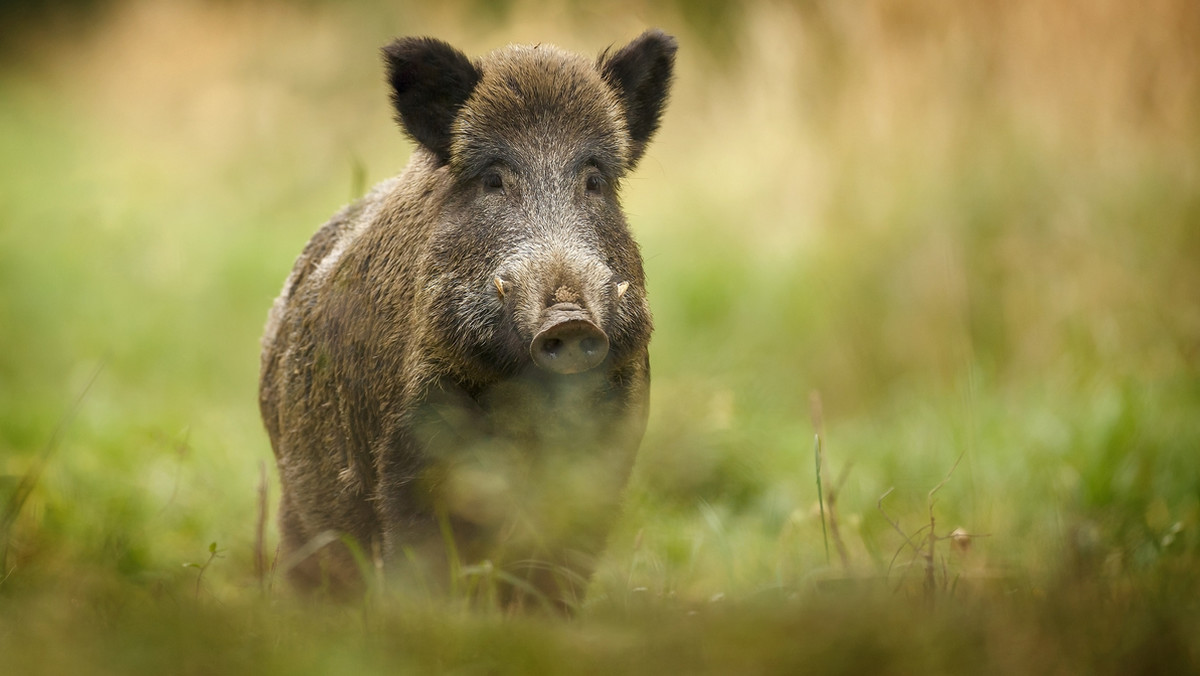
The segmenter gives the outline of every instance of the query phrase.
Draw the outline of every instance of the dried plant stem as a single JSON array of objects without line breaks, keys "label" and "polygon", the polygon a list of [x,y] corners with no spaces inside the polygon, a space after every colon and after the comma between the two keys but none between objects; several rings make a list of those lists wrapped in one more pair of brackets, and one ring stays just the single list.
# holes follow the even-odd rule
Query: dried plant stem
[{"label": "dried plant stem", "polygon": [[949,481],[965,454],[965,451],[957,459],[947,474],[928,494],[929,529],[926,548],[922,553],[925,565],[925,571],[924,582],[926,597],[929,603],[933,604],[936,587],[935,547],[938,540],[936,533],[936,522],[934,514],[934,495]]},{"label": "dried plant stem", "polygon": [[830,487],[827,499],[829,518],[829,526],[835,547],[844,569],[849,569],[850,565],[848,553],[841,537],[837,509],[837,499],[854,463],[847,463],[843,467],[834,485]]},{"label": "dried plant stem", "polygon": [[[879,511],[885,519],[896,531],[905,540],[905,544],[912,548],[916,552],[920,552],[920,547],[903,531],[898,522],[892,519],[884,509],[882,504],[884,499],[894,491],[894,487],[888,489],[885,493],[881,495],[877,502],[877,507]],[[888,569],[888,575],[890,575],[896,559],[904,548],[903,544],[893,556]]]},{"label": "dried plant stem", "polygon": [[[914,553],[913,560],[920,558],[923,562],[923,574],[924,589],[927,601],[932,605],[937,587],[936,572],[936,546],[938,541],[953,538],[954,534],[946,536],[938,536],[936,530],[936,518],[934,512],[935,494],[949,481],[965,454],[961,454],[945,477],[928,492],[928,507],[929,523],[921,527],[912,535],[906,534],[897,521],[891,518],[883,507],[883,500],[893,492],[894,488],[890,488],[877,500],[877,508],[884,518],[905,541],[893,556],[888,569],[890,574],[897,558],[907,545]],[[948,577],[943,562],[943,578]]]}]

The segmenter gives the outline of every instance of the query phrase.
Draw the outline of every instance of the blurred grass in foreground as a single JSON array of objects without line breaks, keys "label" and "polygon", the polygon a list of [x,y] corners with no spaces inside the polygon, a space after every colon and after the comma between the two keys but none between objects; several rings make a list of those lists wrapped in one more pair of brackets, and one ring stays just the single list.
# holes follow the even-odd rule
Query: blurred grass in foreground
[{"label": "blurred grass in foreground", "polygon": [[[1200,52],[1200,13],[1193,3],[1025,2],[751,2],[729,7],[624,3],[331,3],[127,2],[90,10],[88,24],[8,35],[0,90],[0,508],[45,451],[44,471],[8,531],[0,589],[0,669],[6,673],[405,670],[644,672],[844,670],[893,672],[1136,671],[1200,668],[1200,462]],[[390,121],[375,49],[394,34],[431,33],[476,54],[511,41],[546,41],[591,53],[634,36],[649,24],[677,33],[682,44],[677,85],[662,131],[623,196],[646,259],[655,316],[653,414],[622,522],[578,622],[509,617],[406,597],[345,607],[308,606],[275,586],[261,594],[254,568],[257,469],[271,455],[255,409],[258,337],[270,303],[304,241],[342,203],[402,167],[410,147]],[[810,392],[823,400],[827,474],[847,558],[826,559],[813,470]],[[930,493],[963,458],[931,502],[937,536],[959,528],[981,537],[935,542],[933,577],[877,505],[914,541],[929,535]],[[53,448],[53,432],[98,366],[101,373]]]}]

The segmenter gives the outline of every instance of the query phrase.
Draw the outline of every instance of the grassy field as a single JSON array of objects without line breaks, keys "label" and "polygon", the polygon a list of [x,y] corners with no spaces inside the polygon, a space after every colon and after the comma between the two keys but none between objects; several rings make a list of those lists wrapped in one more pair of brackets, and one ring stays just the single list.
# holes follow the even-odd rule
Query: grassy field
[{"label": "grassy field", "polygon": [[[1200,59],[1200,12],[1191,1],[1156,0],[1146,8],[1112,2],[751,1],[743,4],[618,2],[306,3],[130,0],[8,23],[0,58],[0,674],[42,673],[1179,673],[1200,671]],[[396,34],[436,34],[475,55],[508,42],[550,42],[588,53],[630,39],[651,24],[680,37],[677,85],[659,135],[623,196],[644,253],[656,323],[651,421],[622,516],[586,604],[573,620],[518,615],[377,585],[362,602],[334,605],[294,597],[274,573],[258,573],[259,490],[266,476],[268,564],[275,550],[273,457],[257,413],[258,339],[270,304],[306,239],[337,208],[403,166],[411,147],[391,121],[376,48]],[[819,432],[825,465],[818,485],[813,442]]]}]

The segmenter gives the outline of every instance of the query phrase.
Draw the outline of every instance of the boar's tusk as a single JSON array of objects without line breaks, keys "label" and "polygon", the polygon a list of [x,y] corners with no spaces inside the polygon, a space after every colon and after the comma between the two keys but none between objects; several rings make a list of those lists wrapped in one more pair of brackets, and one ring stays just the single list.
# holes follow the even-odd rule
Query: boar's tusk
[{"label": "boar's tusk", "polygon": [[617,298],[620,299],[628,290],[630,286],[628,281],[622,281],[617,286]]},{"label": "boar's tusk", "polygon": [[499,297],[502,298],[505,296],[508,287],[508,283],[504,280],[497,276],[492,280],[498,292]]}]

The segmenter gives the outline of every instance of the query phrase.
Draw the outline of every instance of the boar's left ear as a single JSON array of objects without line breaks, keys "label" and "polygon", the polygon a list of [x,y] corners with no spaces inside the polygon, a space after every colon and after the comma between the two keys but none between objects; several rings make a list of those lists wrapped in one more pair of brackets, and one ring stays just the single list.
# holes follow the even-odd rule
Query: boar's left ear
[{"label": "boar's left ear", "polygon": [[398,38],[382,49],[393,105],[397,114],[397,120],[413,139],[435,153],[444,164],[449,160],[451,141],[451,127],[461,108],[474,89],[480,78],[480,73],[463,53],[446,43],[432,38]]},{"label": "boar's left ear", "polygon": [[635,165],[644,152],[646,146],[658,127],[671,83],[677,43],[675,39],[659,30],[653,29],[647,31],[614,54],[602,53],[597,65],[602,75],[616,90],[624,106],[627,124],[631,139],[630,165]]}]

